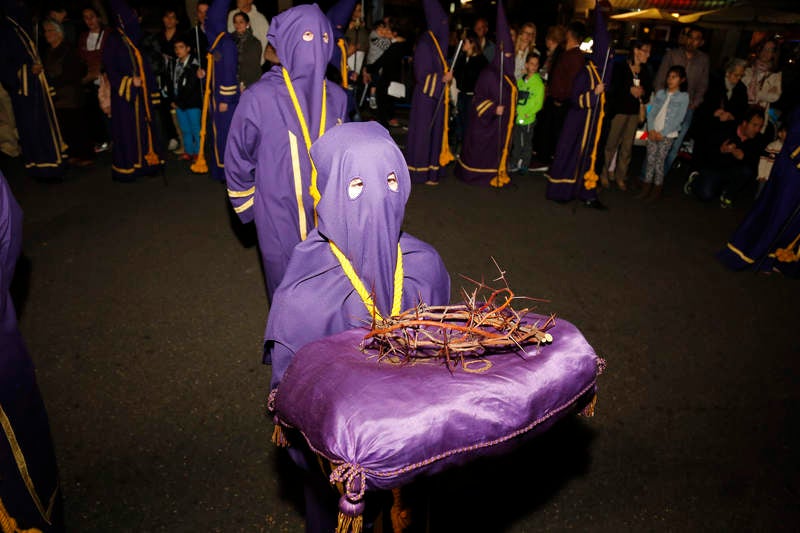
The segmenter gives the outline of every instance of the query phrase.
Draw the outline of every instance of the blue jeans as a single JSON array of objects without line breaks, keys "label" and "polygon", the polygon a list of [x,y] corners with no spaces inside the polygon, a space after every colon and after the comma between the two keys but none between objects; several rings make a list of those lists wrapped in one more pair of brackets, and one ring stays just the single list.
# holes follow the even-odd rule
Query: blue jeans
[{"label": "blue jeans", "polygon": [[692,191],[696,197],[703,201],[711,201],[723,196],[734,202],[742,191],[755,182],[756,174],[755,170],[743,164],[729,164],[727,165],[711,165],[700,170],[698,176],[692,186]]},{"label": "blue jeans", "polygon": [[199,150],[199,140],[200,132],[201,112],[200,108],[190,108],[186,109],[176,108],[176,114],[183,138],[184,148],[185,153],[192,155],[198,154]]}]

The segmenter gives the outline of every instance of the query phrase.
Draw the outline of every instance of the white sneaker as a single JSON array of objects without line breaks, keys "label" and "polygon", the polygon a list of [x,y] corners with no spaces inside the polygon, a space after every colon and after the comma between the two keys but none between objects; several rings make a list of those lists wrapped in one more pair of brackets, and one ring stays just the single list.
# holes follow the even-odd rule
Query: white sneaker
[{"label": "white sneaker", "polygon": [[173,138],[174,139],[170,139],[170,140],[167,147],[168,151],[173,151],[177,149],[179,145],[179,144],[178,140]]}]

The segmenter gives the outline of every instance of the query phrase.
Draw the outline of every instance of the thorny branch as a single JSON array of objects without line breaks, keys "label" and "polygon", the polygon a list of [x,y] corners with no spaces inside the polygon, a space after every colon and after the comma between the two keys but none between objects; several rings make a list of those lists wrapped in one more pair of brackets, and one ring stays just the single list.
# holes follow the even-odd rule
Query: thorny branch
[{"label": "thorny branch", "polygon": [[528,308],[517,310],[513,308],[512,302],[519,299],[536,300],[528,297],[517,297],[509,287],[504,272],[494,261],[501,276],[492,281],[501,281],[504,286],[499,288],[462,276],[475,286],[470,293],[462,288],[464,303],[460,305],[428,306],[424,302],[395,316],[382,320],[373,320],[370,331],[365,335],[361,349],[377,352],[378,360],[388,357],[398,358],[401,362],[409,362],[416,359],[441,359],[451,371],[459,364],[464,365],[467,358],[483,357],[495,353],[523,350],[524,345],[539,345],[552,342],[552,336],[546,331],[555,325],[555,315],[551,314],[546,320],[531,321],[525,317],[532,311]]}]

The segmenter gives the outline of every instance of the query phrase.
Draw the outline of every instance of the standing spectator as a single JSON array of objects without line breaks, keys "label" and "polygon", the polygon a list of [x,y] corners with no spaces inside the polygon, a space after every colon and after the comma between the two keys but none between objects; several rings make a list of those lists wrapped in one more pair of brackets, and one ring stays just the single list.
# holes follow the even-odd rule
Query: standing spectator
[{"label": "standing spectator", "polygon": [[[207,104],[207,120],[205,125],[212,149],[207,157],[208,161],[207,166],[210,170],[211,179],[225,183],[224,167],[226,144],[231,121],[239,100],[240,88],[237,72],[239,67],[237,45],[233,36],[226,31],[227,0],[215,0],[210,6],[207,13],[206,24],[208,35],[211,37],[206,61],[207,69],[203,74],[209,78],[206,82],[210,93]],[[191,170],[202,171],[202,162]],[[259,48],[258,43],[254,41],[255,49]]]},{"label": "standing spectator", "polygon": [[191,25],[191,41],[190,46],[192,47],[194,56],[198,59],[201,71],[207,70],[207,52],[210,41],[206,31],[206,23],[209,7],[209,0],[201,0],[197,3]]},{"label": "standing spectator", "polygon": [[497,2],[497,28],[498,50],[489,66],[482,71],[477,81],[469,119],[470,126],[466,133],[463,149],[455,170],[456,177],[471,184],[501,188],[508,185],[511,181],[506,169],[516,107],[517,89],[513,76],[514,60],[513,43],[502,2]]},{"label": "standing spectator", "polygon": [[716,149],[708,158],[703,167],[691,173],[684,186],[684,193],[693,194],[702,201],[708,201],[718,198],[722,208],[730,208],[747,187],[755,187],[760,157],[765,146],[764,137],[761,133],[763,126],[763,108],[752,106],[740,122],[729,125],[716,144]]},{"label": "standing spectator", "polygon": [[567,27],[564,49],[560,54],[557,62],[553,64],[548,74],[546,89],[545,113],[549,115],[547,120],[548,128],[546,132],[549,142],[543,143],[542,148],[537,157],[541,165],[533,169],[539,171],[548,171],[556,151],[556,145],[560,137],[573,93],[573,83],[577,75],[582,72],[585,67],[585,58],[580,46],[587,34],[586,26],[579,22],[573,22]]},{"label": "standing spectator", "polygon": [[717,148],[713,144],[728,123],[739,123],[748,109],[747,89],[741,81],[746,63],[743,59],[732,59],[727,64],[723,76],[717,75],[711,76],[709,87],[703,103],[697,110],[697,118],[692,130],[692,134],[695,140],[695,148],[692,159],[692,168],[696,169],[704,166],[703,159],[710,153],[714,152]]},{"label": "standing spectator", "polygon": [[778,68],[779,55],[777,39],[766,39],[757,46],[753,57],[750,63],[744,70],[742,81],[747,88],[748,100],[749,105],[758,105],[765,109],[764,124],[764,131],[770,140],[774,138],[775,130],[766,131],[770,123],[770,105],[774,103],[780,98],[782,91],[782,75]]},{"label": "standing spectator", "polygon": [[52,97],[61,130],[70,151],[69,163],[75,166],[83,167],[92,163],[94,155],[83,116],[83,90],[81,84],[87,69],[76,48],[65,41],[62,27],[58,22],[48,19],[43,24],[44,38],[48,45],[43,62],[45,74],[55,93]]},{"label": "standing spectator", "polygon": [[182,154],[181,159],[194,161],[199,151],[199,142],[201,118],[202,91],[198,74],[199,64],[192,54],[191,47],[184,36],[179,35],[174,38],[176,59],[172,77],[171,106],[175,110],[184,143],[184,154]]},{"label": "standing spectator", "polygon": [[237,76],[240,92],[242,92],[261,77],[261,45],[252,32],[249,21],[249,16],[243,12],[235,13],[233,20],[235,30],[231,35],[235,41],[238,53],[238,59]]},{"label": "standing spectator", "polygon": [[110,125],[108,119],[102,112],[98,98],[98,93],[102,72],[102,52],[108,33],[107,29],[102,25],[99,13],[92,7],[85,7],[82,12],[83,19],[87,29],[80,36],[78,40],[78,50],[87,68],[87,72],[82,82],[84,97],[84,124],[94,145],[94,152],[101,152],[108,149],[110,137],[109,132]]},{"label": "standing spectator", "polygon": [[158,112],[160,125],[164,138],[169,139],[167,149],[171,151],[178,150],[180,143],[179,134],[174,117],[175,112],[172,106],[171,98],[173,82],[172,77],[175,67],[176,58],[174,45],[179,34],[177,13],[174,9],[168,8],[163,13],[162,20],[163,28],[156,36],[156,41],[160,55],[160,67],[155,69],[156,79],[161,95],[161,102],[155,106]]},{"label": "standing spectator", "polygon": [[664,176],[664,162],[672,144],[678,136],[680,127],[689,105],[689,97],[687,91],[686,72],[683,66],[675,65],[667,71],[666,89],[658,90],[652,100],[650,108],[647,114],[647,123],[648,131],[646,164],[642,190],[636,197],[650,201],[656,201],[660,196],[663,188]]},{"label": "standing spectator", "polygon": [[400,123],[395,116],[395,97],[389,94],[388,89],[392,82],[403,82],[405,58],[412,54],[410,43],[393,29],[391,20],[387,19],[386,24],[387,31],[391,38],[391,44],[371,66],[372,70],[377,73],[377,80],[375,84],[375,95],[377,106],[377,119],[385,127],[399,127]]},{"label": "standing spectator", "polygon": [[18,326],[16,311],[10,292],[15,269],[22,247],[23,214],[4,177],[0,172],[0,348],[0,435],[3,441],[0,456],[0,529],[5,532],[31,532],[56,533],[64,531],[62,497],[57,466],[46,409],[37,384],[36,370]]},{"label": "standing spectator", "polygon": [[406,156],[412,183],[423,183],[437,186],[447,164],[453,161],[447,136],[447,129],[449,122],[449,84],[454,75],[449,69],[445,53],[449,32],[448,16],[437,0],[423,0],[423,4],[428,30],[420,36],[415,48],[413,61],[415,84],[411,102],[411,109]]},{"label": "standing spectator", "polygon": [[45,75],[37,47],[29,32],[23,26],[24,14],[8,9],[0,22],[0,81],[11,98],[22,152],[23,162],[27,173],[32,177],[51,180],[58,180],[62,178],[66,167],[67,146],[62,137],[55,110],[50,94],[51,88]]},{"label": "standing spectator", "polygon": [[536,44],[536,27],[534,23],[530,22],[525,22],[514,40],[515,44],[515,68],[514,75],[517,80],[526,75],[526,66],[528,55],[533,52],[539,54]]},{"label": "standing spectator", "polygon": [[332,33],[331,24],[316,4],[295,6],[276,16],[270,30],[269,39],[280,64],[272,67],[262,78],[243,93],[233,118],[225,152],[225,171],[229,199],[242,222],[255,222],[268,295],[270,299],[283,277],[290,256],[296,244],[304,240],[317,223],[315,208],[320,195],[316,171],[310,161],[308,153],[311,143],[329,129],[346,120],[346,94],[342,88],[326,81],[325,72],[334,44],[329,37]]},{"label": "standing spectator", "polygon": [[369,89],[368,104],[371,110],[377,110],[378,106],[377,101],[377,82],[379,81],[380,73],[378,61],[388,48],[392,45],[393,37],[392,31],[388,20],[380,20],[369,34],[369,46],[365,65],[363,69],[363,79],[365,86]]},{"label": "standing spectator", "polygon": [[359,74],[364,64],[370,45],[370,34],[364,22],[361,2],[357,2],[354,7],[344,37],[351,48],[352,52],[348,59],[348,70],[350,74],[350,81],[353,85],[359,78]]},{"label": "standing spectator", "polygon": [[540,67],[540,56],[535,52],[529,52],[525,66],[526,70],[525,74],[517,79],[518,95],[515,121],[512,136],[512,148],[510,160],[511,167],[508,172],[517,172],[521,175],[527,174],[532,155],[532,141],[537,114],[541,110],[544,99],[544,85],[538,72]]},{"label": "standing spectator", "polygon": [[63,35],[63,40],[68,44],[72,46],[76,46],[78,37],[78,33],[76,25],[69,17],[68,11],[65,6],[61,4],[58,4],[48,10],[46,19],[52,20],[56,22],[61,26]]},{"label": "standing spectator", "polygon": [[227,21],[228,32],[235,31],[234,21],[233,19],[236,14],[241,12],[247,15],[253,34],[260,43],[260,59],[259,66],[263,61],[264,55],[266,47],[269,41],[268,36],[270,24],[266,17],[258,11],[252,0],[236,0],[236,8],[232,10],[228,13],[228,23]]},{"label": "standing spectator", "polygon": [[781,272],[796,277],[800,274],[800,217],[797,210],[800,205],[800,107],[789,116],[787,134],[783,147],[777,157],[769,179],[759,197],[723,249],[717,253],[717,257],[723,265],[732,270],[758,269],[763,272]]},{"label": "standing spectator", "polygon": [[477,36],[472,30],[468,30],[463,42],[462,49],[455,63],[453,71],[456,84],[459,91],[458,95],[453,138],[452,141],[455,147],[455,151],[459,153],[464,141],[465,134],[468,129],[470,112],[478,78],[482,70],[488,65],[488,61],[482,53]]},{"label": "standing spectator", "polygon": [[[595,22],[594,43],[589,61],[585,61],[579,47],[569,47],[558,63],[559,67],[566,65],[574,50],[578,51],[582,65],[572,80],[570,100],[562,103],[568,109],[563,128],[560,132],[554,160],[547,178],[546,198],[562,203],[577,199],[583,202],[584,206],[603,210],[607,208],[598,200],[597,182],[599,178],[594,170],[595,160],[601,131],[606,79],[610,77],[611,45],[606,24],[606,15],[595,9]],[[581,43],[587,30],[581,23],[573,22],[568,29],[568,43]],[[552,82],[560,80],[556,74]]]},{"label": "standing spectator", "polygon": [[669,173],[692,123],[695,111],[702,103],[709,84],[709,55],[699,49],[704,45],[704,38],[703,31],[697,27],[689,27],[685,35],[685,39],[680,47],[667,50],[662,60],[655,77],[655,90],[664,89],[668,70],[675,65],[683,66],[686,72],[689,100],[689,106],[677,136],[674,140],[665,161],[664,176]]},{"label": "standing spectator", "polygon": [[490,63],[494,57],[495,53],[495,43],[489,39],[488,35],[489,31],[489,25],[488,20],[484,17],[480,17],[475,21],[473,29],[476,34],[477,34],[481,49],[488,62]]},{"label": "standing spectator", "polygon": [[566,43],[567,28],[562,25],[549,26],[545,40],[545,52],[540,73],[545,85],[545,99],[542,109],[537,117],[538,126],[534,133],[534,151],[536,155],[536,164],[531,168],[536,171],[548,170],[558,137],[553,135],[557,125],[561,109],[555,105],[555,101],[549,94],[549,82],[558,59],[564,50]]},{"label": "standing spectator", "polygon": [[109,35],[103,50],[103,64],[110,81],[112,150],[112,180],[124,182],[130,182],[143,175],[152,175],[162,168],[163,161],[160,131],[155,127],[153,105],[160,102],[160,94],[148,62],[145,61],[139,48],[142,37],[137,15],[123,0],[111,0],[112,13],[118,25]]},{"label": "standing spectator", "polygon": [[[651,44],[646,41],[635,40],[631,43],[626,61],[615,63],[607,100],[607,113],[611,117],[609,131],[604,150],[604,163],[600,181],[604,188],[610,188],[610,178],[613,178],[618,188],[623,191],[627,189],[626,183],[636,128],[641,119],[642,108],[649,99],[653,86],[652,73],[647,63],[651,50]],[[616,152],[617,154],[613,177],[609,168]]]}]

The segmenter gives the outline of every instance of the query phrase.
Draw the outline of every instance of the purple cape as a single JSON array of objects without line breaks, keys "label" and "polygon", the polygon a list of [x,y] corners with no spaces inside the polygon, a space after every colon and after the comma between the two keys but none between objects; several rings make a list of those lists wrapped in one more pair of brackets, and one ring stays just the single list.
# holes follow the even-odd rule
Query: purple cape
[{"label": "purple cape", "polygon": [[283,67],[288,72],[311,143],[318,138],[323,108],[323,84],[328,94],[324,102],[326,131],[346,120],[346,93],[341,87],[325,82],[325,69],[333,47],[330,22],[315,4],[298,6],[285,11],[273,19],[268,36],[283,64],[274,67],[242,94],[232,120],[225,151],[225,172],[229,198],[240,219],[245,223],[255,221],[268,292],[271,296],[281,281],[293,249],[315,225],[313,199],[310,193],[312,170],[302,126],[283,76]]},{"label": "purple cape", "polygon": [[[137,52],[142,33],[136,16],[132,9],[122,0],[112,0],[111,7],[118,25],[115,31],[110,31],[103,49],[103,65],[110,81],[112,154],[112,178],[122,181],[130,181],[141,175],[150,175],[158,171],[163,163],[163,148],[159,130],[156,126],[155,119],[161,96],[148,62],[143,56],[141,68],[137,60]],[[143,81],[141,87],[135,87],[132,77],[140,77]],[[155,154],[157,160],[148,161],[147,153]]]},{"label": "purple cape", "polygon": [[[423,301],[430,305],[443,305],[449,301],[450,289],[449,275],[438,253],[429,245],[401,231],[405,206],[410,190],[410,179],[403,156],[387,131],[376,122],[347,123],[328,132],[312,146],[312,157],[320,172],[326,174],[326,183],[318,208],[320,225],[295,250],[283,281],[274,296],[266,331],[266,356],[273,361],[272,388],[276,387],[295,352],[307,343],[355,327],[371,323],[370,314],[330,247],[329,241],[333,241],[351,263],[367,291],[374,294],[375,305],[383,317],[391,313],[398,242],[403,254],[402,310],[412,307]],[[360,178],[364,184],[358,197],[350,198],[352,178]]]},{"label": "purple cape", "polygon": [[[13,196],[4,177],[0,172],[0,418],[3,422],[0,426],[0,499],[9,516],[15,520],[20,530],[39,529],[44,532],[62,531],[59,482],[57,468],[46,411],[37,385],[34,366],[17,326],[16,314],[9,290],[22,243],[22,211]],[[11,435],[4,429],[8,424],[15,438],[12,445]],[[29,493],[27,482],[33,485],[34,491]],[[15,457],[25,460],[21,465]],[[56,503],[50,508],[51,500]],[[21,468],[23,463],[28,469]]]},{"label": "purple cape", "polygon": [[800,215],[797,211],[800,204],[800,109],[796,109],[790,118],[786,139],[773,167],[771,175],[759,197],[724,249],[718,252],[717,257],[727,267],[734,270],[742,270],[757,267],[764,272],[774,268],[794,277],[800,276],[800,262],[781,261],[776,256],[775,251],[793,245],[791,251],[797,253],[800,231]]},{"label": "purple cape", "polygon": [[53,103],[46,84],[44,73],[35,76],[31,70],[33,64],[40,62],[36,46],[27,31],[9,15],[0,21],[0,80],[10,97],[15,117],[26,173],[32,177],[51,178],[61,177],[65,173],[68,147],[62,139]]},{"label": "purple cape", "polygon": [[406,158],[413,183],[422,183],[426,181],[437,181],[444,173],[444,168],[440,166],[440,155],[444,131],[445,104],[442,98],[449,98],[449,94],[443,94],[448,87],[442,83],[442,76],[448,69],[445,56],[447,52],[448,34],[448,17],[437,0],[424,0],[423,5],[429,30],[421,35],[415,47],[413,66],[414,70],[415,82],[412,98],[406,154]]},{"label": "purple cape", "polygon": [[[510,145],[516,100],[516,81],[514,75],[514,47],[502,2],[497,1],[497,28],[498,46],[491,63],[479,75],[469,113],[469,126],[465,136],[461,156],[455,169],[456,177],[468,183],[487,186],[501,173],[505,174],[506,160]],[[498,117],[495,111],[500,104],[504,106],[504,113]]]},{"label": "purple cape", "polygon": [[[226,32],[227,1],[217,0],[209,6],[206,22],[209,51],[213,65],[211,84],[211,95],[208,113],[210,118],[207,134],[212,141],[213,152],[207,159],[212,178],[219,181],[225,181],[224,166],[224,153],[231,121],[239,99],[239,87],[237,78],[238,64],[238,49],[232,37]],[[221,102],[229,106],[225,112],[219,110]]]}]

